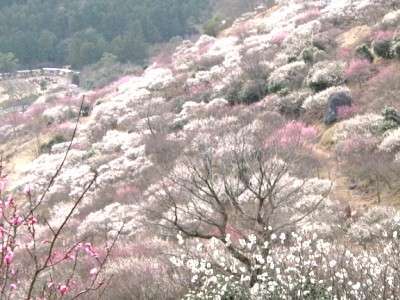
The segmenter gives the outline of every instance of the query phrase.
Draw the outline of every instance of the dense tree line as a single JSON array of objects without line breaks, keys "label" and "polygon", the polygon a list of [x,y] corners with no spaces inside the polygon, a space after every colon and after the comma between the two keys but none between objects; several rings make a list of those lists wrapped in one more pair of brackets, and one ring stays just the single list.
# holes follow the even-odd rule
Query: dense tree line
[{"label": "dense tree line", "polygon": [[195,27],[205,15],[209,7],[209,1],[187,0],[61,0],[0,0],[0,53],[7,54],[8,61],[12,52],[21,67],[33,67],[47,65],[60,65],[69,64],[76,68],[81,68],[86,65],[95,63],[107,52],[115,55],[120,62],[128,62],[140,63],[145,60],[150,44],[167,41],[174,36],[189,34],[195,32]]}]

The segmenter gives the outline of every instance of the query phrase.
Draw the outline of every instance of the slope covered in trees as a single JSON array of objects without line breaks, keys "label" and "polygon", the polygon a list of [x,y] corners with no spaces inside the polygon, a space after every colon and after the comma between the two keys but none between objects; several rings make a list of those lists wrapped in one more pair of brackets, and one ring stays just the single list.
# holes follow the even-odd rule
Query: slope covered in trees
[{"label": "slope covered in trees", "polygon": [[[11,175],[7,191],[0,177],[3,216],[0,279],[0,294],[12,299],[164,299],[238,299],[242,300],[285,299],[399,299],[400,291],[400,189],[400,70],[400,5],[398,0],[345,0],[335,1],[279,0],[274,6],[243,15],[215,37],[203,35],[196,41],[185,40],[172,47],[170,42],[145,70],[119,77],[117,56],[109,53],[93,66],[94,79],[86,85],[98,84],[105,73],[117,80],[90,91],[67,87],[63,91],[49,86],[43,95],[20,111],[8,111],[0,120],[0,153],[3,148],[4,174]],[[28,149],[33,153],[29,158],[23,155]]]}]

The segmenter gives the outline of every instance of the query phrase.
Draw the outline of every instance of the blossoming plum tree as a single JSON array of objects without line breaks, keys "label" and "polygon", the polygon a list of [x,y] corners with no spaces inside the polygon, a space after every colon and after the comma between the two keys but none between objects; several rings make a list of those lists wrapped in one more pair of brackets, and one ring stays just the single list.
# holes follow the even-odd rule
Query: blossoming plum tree
[{"label": "blossoming plum tree", "polygon": [[60,221],[57,226],[52,225],[40,212],[40,208],[44,205],[43,201],[62,169],[72,145],[77,129],[83,105],[83,100],[73,135],[71,141],[63,159],[44,192],[37,199],[29,186],[27,186],[21,196],[6,189],[7,178],[3,171],[3,161],[0,162],[0,217],[1,221],[0,230],[0,299],[58,299],[63,298],[76,299],[85,297],[88,293],[102,290],[106,286],[108,279],[101,274],[119,235],[119,231],[111,241],[107,241],[102,252],[98,251],[92,244],[87,236],[78,240],[71,239],[68,233],[72,217],[88,191],[94,184],[97,178],[97,172],[93,171],[91,179]]},{"label": "blossoming plum tree", "polygon": [[[264,141],[257,143],[257,137],[238,133],[221,137],[225,150],[217,147],[192,152],[185,158],[180,160],[173,171],[157,185],[149,189],[149,216],[161,221],[162,228],[179,232],[185,239],[202,240],[207,244],[213,240],[217,242],[222,259],[236,262],[235,266],[243,271],[246,277],[245,281],[248,287],[254,287],[259,283],[262,272],[257,266],[256,254],[262,259],[268,258],[270,249],[269,243],[278,232],[283,233],[300,225],[312,228],[319,222],[326,224],[319,217],[329,219],[331,202],[327,197],[331,186],[331,181],[316,178],[296,176],[301,173],[299,169],[304,158],[298,151],[292,151],[305,145],[307,140],[315,135],[315,131],[301,124],[288,124],[276,134],[276,138],[270,138],[266,144]],[[239,280],[241,275],[230,269],[221,271],[226,275]],[[294,132],[299,133],[302,138],[293,137]],[[262,250],[258,246],[266,245]],[[218,268],[218,264],[211,264]],[[288,137],[284,138],[285,132]]]}]

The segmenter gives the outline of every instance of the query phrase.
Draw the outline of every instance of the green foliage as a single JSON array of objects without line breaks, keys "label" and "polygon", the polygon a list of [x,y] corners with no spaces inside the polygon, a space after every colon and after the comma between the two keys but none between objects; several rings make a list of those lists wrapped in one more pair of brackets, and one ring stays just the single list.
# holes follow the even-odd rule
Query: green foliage
[{"label": "green foliage", "polygon": [[94,89],[103,87],[113,81],[124,75],[132,73],[138,68],[131,65],[124,65],[118,62],[118,58],[114,55],[109,53],[104,53],[101,59],[95,64],[84,68],[80,75],[79,82],[82,87],[88,89]]},{"label": "green foliage", "polygon": [[19,1],[0,0],[0,52],[4,53],[13,52],[23,68],[30,68],[44,65],[71,65],[77,69],[97,62],[105,52],[109,52],[117,56],[119,61],[123,62],[142,63],[146,58],[148,45],[153,43],[164,42],[175,36],[181,36],[195,32],[194,24],[199,24],[204,20],[206,13],[210,10],[209,1],[187,0],[83,0],[41,0]]},{"label": "green foliage", "polygon": [[389,59],[393,58],[391,48],[392,50],[392,41],[387,40],[383,40],[381,41],[376,41],[373,43],[373,47],[374,53],[380,57],[387,59]]},{"label": "green foliage", "polygon": [[391,49],[393,58],[394,57],[400,59],[400,40],[395,40],[392,44]]},{"label": "green foliage", "polygon": [[241,90],[239,93],[239,99],[242,103],[249,104],[254,103],[260,100],[261,98],[265,93],[265,92],[259,84],[255,81],[246,81],[242,86]]},{"label": "green foliage", "polygon": [[119,61],[125,62],[129,61],[138,63],[142,63],[147,55],[148,51],[148,45],[145,40],[142,27],[140,23],[137,21],[129,25],[129,28],[126,34],[122,36],[120,35],[113,39],[111,45],[111,53],[115,54]]},{"label": "green foliage", "polygon": [[329,83],[321,81],[316,81],[318,82],[313,82],[309,83],[309,87],[315,92],[317,93],[322,91],[330,87]]},{"label": "green foliage", "polygon": [[106,42],[102,36],[94,29],[90,28],[83,31],[76,33],[71,39],[69,43],[68,50],[68,60],[73,67],[74,68],[80,68],[88,64],[92,64],[99,60],[104,51],[106,47]]},{"label": "green foliage", "polygon": [[385,107],[382,112],[383,117],[384,115],[384,120],[378,129],[381,134],[385,133],[386,131],[398,128],[400,125],[400,114],[392,107]]},{"label": "green foliage", "polygon": [[80,78],[79,73],[73,73],[71,82],[73,83],[71,84],[74,84],[78,86],[80,86]]},{"label": "green foliage", "polygon": [[282,93],[280,92],[285,91],[285,87],[283,85],[279,84],[273,84],[275,85],[270,85],[268,89],[268,92],[271,93]]},{"label": "green foliage", "polygon": [[231,83],[224,91],[223,96],[232,104],[251,104],[256,102],[262,99],[266,95],[268,91],[266,82],[264,82],[253,80],[249,80],[245,78],[239,78]]},{"label": "green foliage", "polygon": [[45,91],[47,88],[47,81],[46,80],[42,80],[41,79],[40,84],[41,91]]},{"label": "green foliage", "polygon": [[362,44],[356,48],[356,54],[361,58],[366,59],[371,62],[373,62],[374,58],[374,56],[370,48],[367,44]]},{"label": "green foliage", "polygon": [[52,147],[57,144],[62,143],[67,141],[67,139],[62,135],[58,134],[52,138],[49,142],[45,143],[40,146],[40,153],[48,153],[50,152]]},{"label": "green foliage", "polygon": [[205,23],[203,27],[203,32],[207,35],[211,36],[216,37],[220,31],[222,31],[225,27],[225,25],[221,17],[217,16],[214,16]]},{"label": "green foliage", "polygon": [[312,47],[308,47],[303,50],[301,54],[303,60],[307,63],[313,63],[314,59],[314,48]]},{"label": "green foliage", "polygon": [[1,53],[0,51],[0,73],[6,73],[16,71],[18,64],[18,60],[13,53],[10,52],[6,53]]}]

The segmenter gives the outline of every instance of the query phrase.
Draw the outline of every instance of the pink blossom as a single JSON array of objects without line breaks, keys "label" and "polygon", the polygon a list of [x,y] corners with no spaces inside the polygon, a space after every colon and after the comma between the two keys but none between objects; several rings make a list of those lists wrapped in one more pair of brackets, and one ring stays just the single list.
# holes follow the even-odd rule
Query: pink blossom
[{"label": "pink blossom", "polygon": [[349,60],[351,57],[352,53],[352,49],[344,47],[342,48],[340,48],[337,53],[337,58],[341,60]]},{"label": "pink blossom", "polygon": [[22,225],[23,219],[21,216],[14,216],[12,220],[12,224],[15,226],[19,226],[21,223]]},{"label": "pink blossom", "polygon": [[72,250],[66,253],[64,258],[73,261],[77,258],[76,257],[72,252]]},{"label": "pink blossom", "polygon": [[287,37],[290,34],[286,33],[288,32],[283,31],[276,33],[271,39],[271,43],[275,44],[279,46],[280,46]]},{"label": "pink blossom", "polygon": [[26,185],[23,192],[27,195],[30,196],[31,196],[31,189],[30,185]]},{"label": "pink blossom", "polygon": [[69,292],[69,288],[68,286],[63,284],[64,285],[60,285],[58,289],[60,293],[63,297],[65,295]]},{"label": "pink blossom", "polygon": [[370,74],[371,68],[371,64],[368,60],[364,59],[356,59],[351,61],[345,71],[345,75],[346,79],[353,79],[357,78],[366,77]]},{"label": "pink blossom", "polygon": [[91,244],[92,243],[85,243],[84,248],[85,252],[89,255],[95,258],[99,257],[98,256],[98,255]]},{"label": "pink blossom", "polygon": [[392,65],[388,65],[390,66],[385,66],[379,70],[378,74],[377,74],[371,78],[370,77],[369,83],[372,84],[379,84],[383,83],[387,80],[393,78],[393,76],[397,73],[396,66]]},{"label": "pink blossom", "polygon": [[31,225],[37,224],[38,221],[37,218],[36,218],[33,216],[32,216],[28,218],[27,223],[27,224],[33,226]]},{"label": "pink blossom", "polygon": [[374,40],[381,41],[388,41],[392,40],[394,36],[394,32],[392,31],[382,31],[382,30],[374,33]]},{"label": "pink blossom", "polygon": [[9,248],[7,251],[7,252],[4,258],[4,262],[8,265],[10,265],[12,263],[14,256],[14,255],[13,251]]},{"label": "pink blossom", "polygon": [[12,195],[10,195],[7,197],[7,201],[6,199],[5,204],[6,208],[10,207],[14,207],[15,205],[14,199]]},{"label": "pink blossom", "polygon": [[271,141],[271,139],[267,141],[267,145],[273,142],[277,142],[281,146],[298,145],[302,145],[315,139],[317,135],[317,130],[311,126],[307,126],[301,122],[294,121],[287,123],[284,127],[277,131],[277,133],[273,137]]},{"label": "pink blossom", "polygon": [[47,107],[43,104],[33,104],[25,111],[24,116],[26,120],[33,120],[39,117],[43,112],[46,108]]},{"label": "pink blossom", "polygon": [[93,105],[96,101],[97,100],[106,96],[106,95],[111,93],[114,89],[114,87],[113,86],[109,86],[101,89],[98,89],[90,93],[86,98],[86,102],[89,102],[90,105]]},{"label": "pink blossom", "polygon": [[338,119],[342,120],[347,119],[353,116],[358,110],[359,109],[355,106],[339,106],[337,109],[337,113]]},{"label": "pink blossom", "polygon": [[16,290],[17,289],[17,285],[13,283],[14,284],[10,284],[10,289],[12,290]]}]

